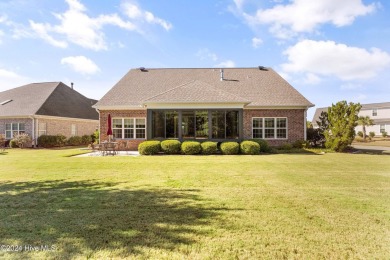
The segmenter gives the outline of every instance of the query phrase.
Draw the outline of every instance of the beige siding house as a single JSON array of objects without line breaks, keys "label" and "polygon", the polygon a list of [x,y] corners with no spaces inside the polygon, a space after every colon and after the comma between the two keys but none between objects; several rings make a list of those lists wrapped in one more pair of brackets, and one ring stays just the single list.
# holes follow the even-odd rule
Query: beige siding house
[{"label": "beige siding house", "polygon": [[0,133],[5,135],[6,139],[11,140],[16,133],[27,133],[33,138],[33,144],[36,144],[37,138],[41,135],[54,135],[61,134],[67,137],[78,135],[79,136],[93,133],[98,127],[99,122],[98,120],[99,116],[96,110],[92,107],[96,102],[96,100],[89,99],[61,82],[47,82],[43,83],[35,83],[8,90],[0,93]]},{"label": "beige siding house", "polygon": [[[374,126],[366,126],[366,130],[367,134],[370,132],[374,132],[376,136],[382,135],[382,132],[386,132],[390,135],[390,102],[384,102],[382,103],[377,103],[363,104],[359,113],[358,116],[369,116],[374,122]],[[314,115],[312,123],[314,127],[318,127],[316,121],[318,121],[322,111],[327,111],[328,108],[317,108]],[[362,131],[362,126],[358,126],[355,128],[355,132]]]},{"label": "beige siding house", "polygon": [[107,139],[107,121],[109,113],[112,119],[113,137],[120,142],[127,142],[130,149],[137,149],[138,144],[147,139],[162,139],[173,138],[181,140],[213,140],[218,141],[257,138],[266,139],[272,146],[306,139],[306,110],[314,105],[310,102],[272,69],[263,67],[255,68],[231,68],[219,69],[213,68],[131,69],[94,107],[99,111],[101,141]]}]

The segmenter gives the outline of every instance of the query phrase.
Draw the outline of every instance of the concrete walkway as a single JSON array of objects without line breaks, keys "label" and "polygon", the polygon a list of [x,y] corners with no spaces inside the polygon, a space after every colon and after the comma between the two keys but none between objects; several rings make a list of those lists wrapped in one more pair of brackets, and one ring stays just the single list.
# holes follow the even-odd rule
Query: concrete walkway
[{"label": "concrete walkway", "polygon": [[[114,156],[139,156],[139,152],[137,151],[118,151],[116,155]],[[103,155],[99,152],[97,151],[95,152],[94,152],[83,154],[77,155],[73,157],[98,157]],[[109,157],[113,155],[108,155],[104,157]]]},{"label": "concrete walkway", "polygon": [[382,151],[390,152],[390,147],[382,146],[374,146],[358,145],[352,145],[353,148],[360,150],[367,150],[376,151],[380,151],[384,152]]}]

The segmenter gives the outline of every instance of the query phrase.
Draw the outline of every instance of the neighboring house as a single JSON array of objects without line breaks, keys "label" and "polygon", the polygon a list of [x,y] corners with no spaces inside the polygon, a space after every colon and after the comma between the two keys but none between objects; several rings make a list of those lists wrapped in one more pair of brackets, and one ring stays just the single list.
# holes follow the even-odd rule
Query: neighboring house
[{"label": "neighboring house", "polygon": [[306,139],[306,110],[314,105],[309,101],[273,70],[262,67],[257,68],[228,68],[224,69],[208,68],[154,69],[139,68],[130,70],[94,107],[98,109],[100,116],[100,140],[107,140],[107,120],[110,113],[112,120],[113,135],[118,142],[126,141],[131,149],[137,149],[138,144],[146,139],[160,139],[173,138],[181,140],[213,140],[218,141],[262,138],[266,140],[272,145],[280,145],[287,142]]},{"label": "neighboring house", "polygon": [[48,82],[44,83],[34,83],[8,90],[0,93],[0,133],[5,134],[6,139],[9,140],[13,138],[14,134],[21,133],[29,134],[33,140],[33,144],[36,144],[37,138],[41,135],[54,135],[61,134],[67,137],[78,135],[92,134],[98,127],[99,122],[98,120],[99,116],[96,110],[92,107],[96,102],[96,100],[89,99],[61,82]]},{"label": "neighboring house", "polygon": [[[373,132],[378,136],[385,132],[390,133],[390,102],[386,102],[382,103],[363,104],[358,116],[369,116],[374,122],[374,126],[366,126],[366,133]],[[318,121],[322,111],[326,111],[327,113],[328,108],[317,108],[314,115],[312,123],[315,128],[319,125],[315,122]],[[355,132],[362,131],[362,126],[359,125],[355,128]]]}]

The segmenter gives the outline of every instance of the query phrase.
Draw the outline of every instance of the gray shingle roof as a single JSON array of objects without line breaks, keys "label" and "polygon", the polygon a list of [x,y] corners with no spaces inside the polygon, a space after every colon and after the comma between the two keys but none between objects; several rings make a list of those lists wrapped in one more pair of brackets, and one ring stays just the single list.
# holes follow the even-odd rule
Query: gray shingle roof
[{"label": "gray shingle roof", "polygon": [[69,87],[61,82],[47,82],[43,83],[33,83],[16,88],[1,92],[0,93],[0,103],[6,100],[12,100],[12,101],[0,106],[0,117],[5,116],[9,117],[16,116],[45,115],[52,116],[78,118],[89,119],[98,119],[98,113],[92,107],[96,102],[96,100],[89,99]]},{"label": "gray shingle roof", "polygon": [[312,124],[314,127],[318,127],[317,121],[319,121],[319,119],[321,115],[321,114],[324,110],[326,112],[328,111],[328,107],[325,107],[321,108],[317,108],[314,115],[312,120]]},{"label": "gray shingle roof", "polygon": [[220,69],[212,68],[191,68],[171,69],[149,69],[142,71],[139,69],[132,69],[96,104],[96,108],[122,107],[137,107],[141,106],[146,102],[159,102],[163,103],[176,102],[236,102],[249,103],[248,107],[252,106],[261,107],[292,106],[307,107],[313,105],[286,81],[272,69],[264,70],[257,68],[224,68],[224,80],[220,81]]},{"label": "gray shingle roof", "polygon": [[366,110],[373,109],[377,108],[375,109],[386,108],[390,108],[390,102],[384,102],[382,103],[374,103],[366,104],[362,104],[362,106],[361,110]]}]

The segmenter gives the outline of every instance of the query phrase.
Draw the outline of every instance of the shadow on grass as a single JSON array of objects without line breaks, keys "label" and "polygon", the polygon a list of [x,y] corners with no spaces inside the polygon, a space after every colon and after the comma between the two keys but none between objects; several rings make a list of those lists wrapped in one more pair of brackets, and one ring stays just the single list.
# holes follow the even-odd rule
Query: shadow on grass
[{"label": "shadow on grass", "polygon": [[[111,257],[123,257],[130,254],[140,254],[139,247],[171,250],[182,244],[190,244],[195,242],[193,238],[200,235],[206,235],[200,226],[207,225],[211,219],[217,217],[217,209],[206,208],[195,190],[140,189],[134,190],[122,190],[114,188],[118,183],[95,182],[91,181],[69,182],[60,180],[60,181],[29,182],[7,183],[0,184],[0,244],[9,244],[11,240],[20,245],[56,245],[56,251],[48,254],[55,254],[55,258],[70,258],[82,255],[86,258],[98,250],[106,250],[111,252]],[[29,258],[28,253],[24,252],[24,258]]]}]

